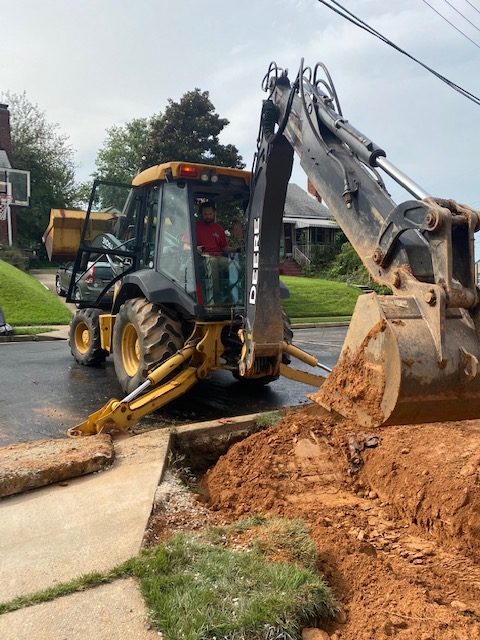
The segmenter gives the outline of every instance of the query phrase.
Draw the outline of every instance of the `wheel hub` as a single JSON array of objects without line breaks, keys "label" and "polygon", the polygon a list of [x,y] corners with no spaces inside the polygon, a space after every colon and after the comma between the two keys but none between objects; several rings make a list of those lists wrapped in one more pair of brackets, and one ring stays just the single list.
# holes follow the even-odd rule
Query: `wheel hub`
[{"label": "wheel hub", "polygon": [[75,329],[75,345],[78,351],[83,354],[87,352],[89,348],[91,339],[89,328],[87,326],[84,322],[80,322]]},{"label": "wheel hub", "polygon": [[129,377],[134,377],[138,370],[140,361],[140,341],[136,329],[132,323],[128,323],[124,328],[122,335],[121,346],[122,360],[125,371]]}]

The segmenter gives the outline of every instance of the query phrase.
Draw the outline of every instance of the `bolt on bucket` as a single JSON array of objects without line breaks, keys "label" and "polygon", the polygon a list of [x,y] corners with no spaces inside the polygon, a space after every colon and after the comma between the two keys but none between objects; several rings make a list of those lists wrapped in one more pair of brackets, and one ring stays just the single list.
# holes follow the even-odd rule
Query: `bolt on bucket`
[{"label": "bolt on bucket", "polygon": [[380,296],[370,294],[359,297],[338,363],[318,393],[310,397],[318,403],[367,428],[383,425],[406,424],[472,419],[480,417],[480,380],[478,363],[480,359],[480,340],[470,314],[463,309],[447,309],[432,320],[421,301],[416,296]]}]

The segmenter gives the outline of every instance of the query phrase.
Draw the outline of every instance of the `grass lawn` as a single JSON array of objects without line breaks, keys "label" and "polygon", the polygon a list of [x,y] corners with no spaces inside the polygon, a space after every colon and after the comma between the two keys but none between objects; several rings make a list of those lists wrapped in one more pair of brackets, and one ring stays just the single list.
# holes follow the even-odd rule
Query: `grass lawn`
[{"label": "grass lawn", "polygon": [[290,298],[281,302],[291,320],[300,319],[312,321],[319,317],[330,318],[342,316],[350,316],[353,312],[356,301],[361,291],[355,287],[339,282],[321,279],[289,276],[282,276],[281,279],[290,291]]},{"label": "grass lawn", "polygon": [[351,319],[351,315],[347,316],[341,316],[317,317],[295,318],[294,321],[295,324],[308,324],[313,323],[317,324],[338,323],[349,323]]},{"label": "grass lawn", "polygon": [[24,325],[37,325],[68,324],[71,318],[71,314],[67,307],[52,293],[46,289],[36,279],[0,259],[0,307],[3,311],[7,322],[13,326]]},{"label": "grass lawn", "polygon": [[[179,534],[163,543],[143,550],[140,555],[105,573],[94,572],[67,583],[59,584],[42,592],[0,603],[0,614],[16,610],[127,576],[136,576],[150,613],[150,623],[169,640],[200,640],[210,638],[229,640],[295,640],[300,638],[301,628],[335,617],[338,609],[330,589],[316,571],[317,551],[303,521],[254,516],[221,528],[208,528],[198,535]],[[243,544],[244,552],[229,548],[235,542]]]}]

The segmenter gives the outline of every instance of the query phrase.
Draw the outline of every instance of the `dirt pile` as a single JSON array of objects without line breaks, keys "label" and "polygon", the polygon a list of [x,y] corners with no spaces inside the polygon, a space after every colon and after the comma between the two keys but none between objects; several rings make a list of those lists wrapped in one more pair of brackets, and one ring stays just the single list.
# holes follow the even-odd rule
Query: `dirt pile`
[{"label": "dirt pile", "polygon": [[472,556],[476,561],[480,561],[480,424],[477,420],[452,423],[430,424],[413,427],[390,427],[383,430],[381,448],[377,451],[369,450],[365,452],[365,464],[360,476],[371,489],[377,492],[382,500],[389,503],[392,517],[401,517],[416,525],[447,548],[458,549]]},{"label": "dirt pile", "polygon": [[365,436],[349,421],[336,422],[325,410],[314,405],[297,412],[291,412],[277,425],[234,445],[205,476],[204,483],[209,493],[211,508],[228,520],[255,513],[302,517],[308,522],[319,553],[319,569],[333,587],[346,613],[346,620],[327,629],[332,639],[359,640],[391,637],[420,640],[480,639],[480,577],[478,536],[480,507],[479,480],[480,423],[458,423],[377,429],[378,446],[357,453],[365,463],[358,473],[352,472],[352,442],[365,442]]}]

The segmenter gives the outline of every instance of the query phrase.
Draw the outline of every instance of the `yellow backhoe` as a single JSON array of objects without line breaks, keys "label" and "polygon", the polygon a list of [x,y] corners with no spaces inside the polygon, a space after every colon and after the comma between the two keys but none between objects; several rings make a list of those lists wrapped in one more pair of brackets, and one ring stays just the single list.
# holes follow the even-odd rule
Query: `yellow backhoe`
[{"label": "yellow backhoe", "polygon": [[[112,354],[118,379],[126,395],[122,400],[112,400],[70,431],[71,435],[93,434],[112,429],[127,429],[142,417],[180,396],[215,369],[227,369],[246,385],[264,385],[282,375],[320,387],[329,371],[312,356],[294,346],[288,320],[282,312],[279,276],[279,254],[285,198],[295,152],[316,191],[320,194],[375,281],[390,288],[391,295],[366,294],[359,297],[339,362],[317,395],[317,402],[368,427],[380,425],[478,418],[480,407],[480,381],[479,298],[474,275],[473,237],[480,224],[478,212],[450,200],[433,198],[388,160],[384,151],[344,119],[330,75],[322,63],[306,70],[302,64],[294,82],[272,62],[263,83],[268,96],[263,105],[257,151],[252,172],[178,161],[154,166],[137,175],[130,186],[96,181],[85,217],[67,298],[79,307],[70,327],[70,348],[79,364],[96,365]],[[206,201],[214,204],[220,222],[234,231],[225,255],[203,252],[197,240],[196,211]],[[413,197],[397,205],[387,191],[380,172],[386,173]],[[95,287],[91,269],[100,263],[110,268],[111,278]],[[315,373],[300,371],[290,365],[294,357],[315,368]],[[91,287],[80,286],[91,275]]]}]

